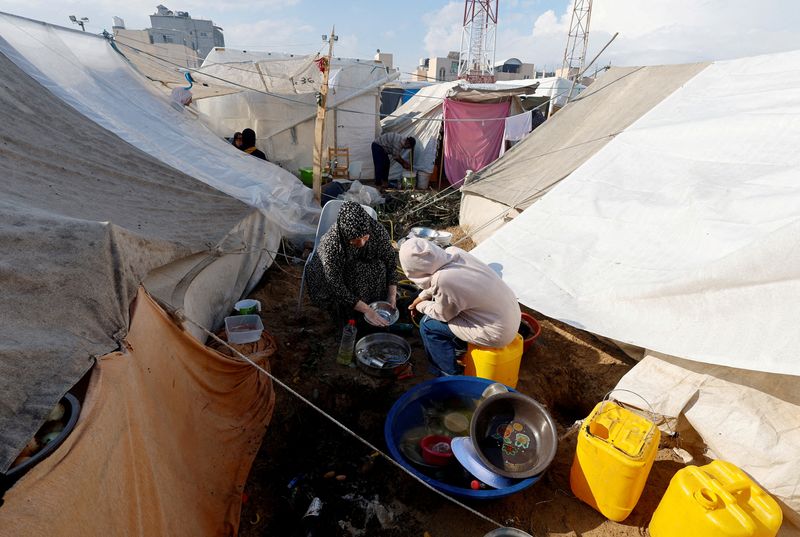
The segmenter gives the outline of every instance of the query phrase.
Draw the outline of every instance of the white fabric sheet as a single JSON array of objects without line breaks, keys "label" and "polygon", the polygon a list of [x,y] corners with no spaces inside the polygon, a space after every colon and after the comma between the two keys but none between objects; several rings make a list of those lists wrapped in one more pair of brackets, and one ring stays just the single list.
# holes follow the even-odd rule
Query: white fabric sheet
[{"label": "white fabric sheet", "polygon": [[638,346],[697,361],[800,376],[800,334],[796,319],[800,289],[800,150],[800,51],[713,63],[631,125],[537,202],[474,251],[481,260],[502,264],[506,280],[525,305],[580,328]]},{"label": "white fabric sheet", "polygon": [[293,236],[312,236],[319,211],[313,201],[313,194],[295,176],[279,167],[254,158],[237,150],[202,125],[192,112],[175,110],[170,104],[169,97],[157,91],[100,37],[0,13],[0,51],[46,88],[86,116],[131,144],[167,164],[252,206],[262,209],[268,219],[277,224],[284,233]]},{"label": "white fabric sheet", "polygon": [[503,139],[500,149],[500,156],[504,155],[507,140],[516,142],[521,140],[527,136],[532,130],[532,111],[528,111],[523,113],[506,118]]}]

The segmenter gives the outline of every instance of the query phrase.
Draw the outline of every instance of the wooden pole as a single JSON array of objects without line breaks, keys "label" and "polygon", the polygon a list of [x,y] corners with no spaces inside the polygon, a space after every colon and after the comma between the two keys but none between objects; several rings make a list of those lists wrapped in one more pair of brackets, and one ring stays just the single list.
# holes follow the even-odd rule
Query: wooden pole
[{"label": "wooden pole", "polygon": [[324,142],[326,107],[326,103],[328,91],[328,82],[334,42],[336,39],[334,26],[328,39],[329,47],[329,51],[322,65],[322,80],[319,95],[315,127],[315,136],[313,158],[313,189],[315,200],[319,203],[321,200],[322,169]]}]

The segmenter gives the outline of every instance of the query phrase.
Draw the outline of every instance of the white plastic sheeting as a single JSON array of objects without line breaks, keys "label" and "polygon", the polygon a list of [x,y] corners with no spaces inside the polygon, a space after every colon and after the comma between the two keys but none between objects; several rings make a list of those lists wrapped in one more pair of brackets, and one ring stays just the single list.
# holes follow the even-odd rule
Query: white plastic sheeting
[{"label": "white plastic sheeting", "polygon": [[46,88],[86,116],[131,144],[167,164],[215,188],[264,211],[267,218],[277,224],[285,234],[296,236],[313,236],[319,209],[314,205],[312,192],[290,173],[277,166],[263,162],[237,150],[203,126],[191,112],[173,109],[166,96],[154,89],[147,80],[138,73],[101,37],[0,13],[0,51]]},{"label": "white plastic sheeting", "polygon": [[474,251],[483,261],[501,264],[505,279],[525,305],[577,327],[641,347],[702,362],[800,376],[800,332],[796,325],[797,298],[800,294],[800,248],[796,245],[800,230],[800,120],[800,52],[790,52],[711,64],[630,126],[537,202]]},{"label": "white plastic sheeting", "polygon": [[[316,94],[320,89],[322,74],[314,61],[315,56],[297,56],[275,53],[238,51],[230,49],[216,48],[209,53],[196,78],[219,84],[227,83],[246,90],[238,94],[207,99],[197,104],[204,120],[219,136],[228,136],[245,128],[254,128],[258,138],[257,145],[267,153],[268,158],[291,170],[312,165],[314,122],[316,115]],[[329,78],[328,109],[325,134],[325,147],[348,147],[351,162],[360,162],[363,177],[373,177],[370,145],[378,133],[381,86],[399,77],[399,72],[387,69],[382,63],[334,57]]]}]

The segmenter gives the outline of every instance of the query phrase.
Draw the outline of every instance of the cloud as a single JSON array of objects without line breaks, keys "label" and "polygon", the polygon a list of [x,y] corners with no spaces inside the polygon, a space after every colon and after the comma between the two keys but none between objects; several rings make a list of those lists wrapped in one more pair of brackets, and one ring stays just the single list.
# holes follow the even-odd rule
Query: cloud
[{"label": "cloud", "polygon": [[463,24],[463,2],[451,1],[438,10],[424,15],[423,21],[427,29],[423,42],[428,56],[432,57],[445,56],[450,51],[458,51],[460,47]]},{"label": "cloud", "polygon": [[[303,52],[314,53],[323,44],[313,27],[291,18],[283,19],[272,18],[252,22],[237,24],[230,24],[225,26],[225,45],[234,48],[248,48],[260,50],[268,50],[278,52],[293,50],[297,48],[302,48]],[[311,50],[310,35],[316,36],[317,40],[313,44],[315,49]]]}]

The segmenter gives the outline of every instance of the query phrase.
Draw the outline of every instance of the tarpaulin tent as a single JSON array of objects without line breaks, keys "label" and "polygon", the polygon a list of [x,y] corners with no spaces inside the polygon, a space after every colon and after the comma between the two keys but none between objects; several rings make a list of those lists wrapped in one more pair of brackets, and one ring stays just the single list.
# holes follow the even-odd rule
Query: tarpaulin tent
[{"label": "tarpaulin tent", "polygon": [[[431,174],[435,166],[444,116],[443,104],[446,99],[460,102],[494,104],[501,102],[510,102],[509,116],[524,111],[517,96],[535,90],[537,82],[531,79],[522,86],[501,86],[493,84],[468,84],[463,81],[444,82],[422,88],[410,99],[389,116],[381,121],[382,132],[394,132],[415,137],[417,141],[414,153],[414,169]],[[389,177],[398,177],[403,170],[398,163],[393,162]]]},{"label": "tarpaulin tent", "polygon": [[[215,48],[209,53],[197,74],[197,78],[246,90],[237,94],[205,99],[197,104],[204,120],[219,136],[230,136],[236,131],[251,128],[255,130],[260,148],[265,151],[269,159],[292,171],[312,164],[316,102],[322,78],[315,56],[306,56],[264,52],[239,51],[225,48]],[[341,58],[333,58],[330,66],[327,120],[324,147],[348,147],[351,162],[361,162],[362,177],[373,177],[370,143],[377,137],[380,114],[380,90],[383,85],[399,77],[399,71],[389,69],[380,62]]]},{"label": "tarpaulin tent", "polygon": [[0,51],[42,85],[86,116],[139,149],[203,182],[252,206],[262,209],[267,219],[279,226],[285,234],[312,236],[315,232],[314,222],[320,212],[313,201],[313,193],[292,174],[276,165],[265,163],[235,150],[202,124],[191,110],[176,110],[163,95],[102,37],[0,13]]},{"label": "tarpaulin tent", "polygon": [[[585,93],[464,188],[464,198],[482,196],[506,208],[482,218],[489,220],[511,207],[527,209],[480,244],[474,253],[483,260],[501,265],[504,278],[525,305],[574,326],[657,353],[729,368],[734,390],[715,398],[715,371],[702,371],[711,381],[694,380],[684,406],[707,418],[699,431],[721,453],[768,487],[787,507],[790,520],[799,521],[800,408],[781,397],[780,385],[798,386],[800,333],[795,326],[796,297],[800,295],[800,252],[795,241],[800,227],[800,154],[795,150],[800,142],[800,91],[800,51],[709,64],[612,70]],[[769,379],[755,388],[766,397],[744,397],[744,370],[759,370]],[[643,362],[639,378],[651,374],[662,391],[681,384],[674,374],[663,374]],[[750,427],[729,428],[731,416],[772,416]],[[753,457],[753,446],[763,447],[769,451]],[[463,206],[462,223],[466,211],[477,211],[476,206]],[[699,408],[686,402],[699,396]],[[769,431],[771,448],[762,440]]]},{"label": "tarpaulin tent", "polygon": [[[314,209],[304,201],[311,193],[292,176],[237,151],[171,104],[102,38],[3,14],[0,18],[0,162],[3,172],[0,201],[0,243],[3,248],[0,343],[0,474],[6,470],[58,401],[95,364],[80,420],[66,442],[7,491],[0,513],[3,529],[18,535],[109,533],[148,535],[181,533],[213,535],[233,533],[238,525],[241,489],[272,409],[272,385],[252,367],[205,348],[202,326],[216,329],[236,299],[253,287],[271,262],[282,234],[313,228]],[[150,298],[192,320],[180,325]]]}]

